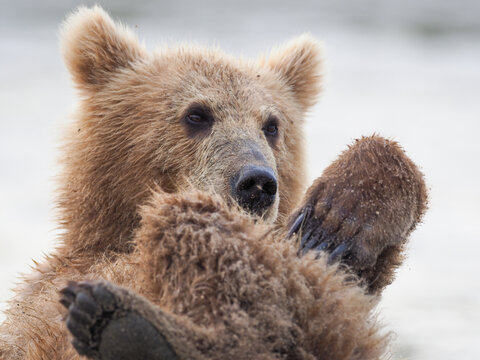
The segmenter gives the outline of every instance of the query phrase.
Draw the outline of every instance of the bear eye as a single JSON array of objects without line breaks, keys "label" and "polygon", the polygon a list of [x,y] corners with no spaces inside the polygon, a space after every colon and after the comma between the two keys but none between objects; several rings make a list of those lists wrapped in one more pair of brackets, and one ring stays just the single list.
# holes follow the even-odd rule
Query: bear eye
[{"label": "bear eye", "polygon": [[278,119],[274,116],[270,116],[268,120],[262,129],[266,137],[276,137],[278,134]]},{"label": "bear eye", "polygon": [[278,131],[278,126],[273,124],[271,125],[269,125],[263,129],[264,133],[268,136],[273,136],[277,135]]},{"label": "bear eye", "polygon": [[194,124],[192,125],[197,125],[201,123],[206,120],[201,116],[203,115],[195,114],[190,114],[186,116],[186,117],[189,123]]},{"label": "bear eye", "polygon": [[200,133],[205,134],[209,132],[212,126],[214,121],[210,108],[203,104],[193,103],[188,107],[183,116],[183,123],[186,129],[188,135],[192,137]]}]

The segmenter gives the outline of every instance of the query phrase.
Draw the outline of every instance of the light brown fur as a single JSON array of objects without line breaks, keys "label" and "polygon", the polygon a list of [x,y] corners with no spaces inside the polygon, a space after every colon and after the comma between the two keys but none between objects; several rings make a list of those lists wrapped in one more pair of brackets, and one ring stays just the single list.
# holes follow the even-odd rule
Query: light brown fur
[{"label": "light brown fur", "polygon": [[[380,334],[373,312],[376,300],[336,265],[327,265],[326,255],[316,259],[312,253],[298,258],[296,241],[284,241],[288,216],[299,203],[304,184],[303,117],[320,92],[321,57],[318,43],[308,36],[302,36],[254,62],[234,58],[217,50],[189,47],[166,49],[154,54],[147,53],[127,30],[113,23],[103,10],[96,8],[81,9],[67,21],[62,34],[62,47],[66,63],[80,92],[81,100],[76,121],[67,135],[58,203],[62,236],[57,250],[36,266],[19,288],[0,330],[0,359],[78,359],[62,320],[66,313],[58,302],[58,292],[68,280],[105,279],[146,297],[154,306],[137,306],[136,311],[151,318],[182,358],[274,358],[281,355],[291,358],[377,359],[385,352],[385,337]],[[237,208],[230,197],[227,179],[243,164],[253,161],[247,146],[253,142],[278,177],[279,191],[274,204],[264,217],[255,221]],[[209,136],[190,136],[180,121],[185,110],[193,101],[208,105],[218,120]],[[264,138],[261,129],[266,117],[273,112],[280,120],[278,141],[272,146]],[[414,227],[424,210],[419,210],[400,226]],[[427,198],[412,195],[404,205],[410,209]],[[397,263],[393,263],[385,272],[390,280]],[[307,204],[318,193],[312,190],[302,204]],[[420,175],[406,179],[424,184]],[[405,155],[395,147],[394,152],[403,159]],[[402,232],[402,245],[409,232]],[[356,180],[346,176],[346,185]]]}]

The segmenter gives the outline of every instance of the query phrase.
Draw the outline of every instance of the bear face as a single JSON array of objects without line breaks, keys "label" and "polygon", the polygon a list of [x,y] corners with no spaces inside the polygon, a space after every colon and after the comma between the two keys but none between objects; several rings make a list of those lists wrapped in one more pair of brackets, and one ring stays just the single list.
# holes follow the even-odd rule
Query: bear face
[{"label": "bear face", "polygon": [[150,55],[128,30],[113,22],[101,8],[90,9],[80,9],[62,28],[62,49],[66,64],[82,97],[77,121],[68,139],[68,146],[76,150],[65,160],[66,170],[64,174],[66,186],[60,199],[60,207],[67,209],[63,222],[70,227],[91,222],[97,238],[98,228],[105,228],[104,241],[110,248],[118,237],[126,239],[138,222],[137,210],[154,186],[160,186],[163,191],[176,192],[191,186],[219,194],[231,204],[238,204],[252,215],[261,217],[268,222],[283,222],[298,202],[304,188],[303,115],[315,102],[320,89],[321,53],[319,44],[306,34],[254,61],[239,60],[217,50],[190,46],[160,50]]}]

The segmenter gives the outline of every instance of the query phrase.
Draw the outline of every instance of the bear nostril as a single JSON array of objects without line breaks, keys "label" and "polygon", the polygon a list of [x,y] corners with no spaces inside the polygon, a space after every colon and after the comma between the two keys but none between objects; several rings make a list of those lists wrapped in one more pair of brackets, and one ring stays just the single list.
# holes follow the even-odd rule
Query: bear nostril
[{"label": "bear nostril", "polygon": [[260,214],[264,213],[274,202],[277,191],[277,180],[272,170],[266,167],[248,166],[241,170],[232,180],[232,193],[240,205],[248,211],[253,213]]},{"label": "bear nostril", "polygon": [[256,183],[254,178],[248,178],[243,181],[240,181],[238,185],[238,190],[243,191],[243,190],[247,190],[251,188],[255,187]]},{"label": "bear nostril", "polygon": [[277,191],[277,185],[276,181],[275,181],[269,180],[271,181],[267,181],[263,186],[263,191],[270,195],[275,195]]}]

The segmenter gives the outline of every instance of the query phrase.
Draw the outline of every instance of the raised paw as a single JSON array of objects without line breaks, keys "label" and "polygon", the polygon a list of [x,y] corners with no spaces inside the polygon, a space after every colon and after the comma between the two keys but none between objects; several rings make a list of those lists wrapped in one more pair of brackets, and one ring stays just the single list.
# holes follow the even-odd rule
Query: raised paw
[{"label": "raised paw", "polygon": [[287,237],[296,237],[299,242],[299,256],[311,251],[328,253],[330,263],[337,262],[344,264],[364,281],[374,292],[391,281],[394,269],[401,263],[403,245],[425,211],[427,198],[423,177],[416,167],[396,143],[377,136],[373,136],[360,139],[346,150],[335,162],[330,165],[308,190],[300,209],[295,212],[290,219]]},{"label": "raised paw", "polygon": [[177,359],[177,356],[165,339],[148,320],[139,315],[134,309],[129,308],[128,300],[132,295],[125,290],[108,283],[97,281],[92,282],[69,282],[68,286],[61,290],[61,297],[60,301],[68,310],[66,324],[73,337],[72,344],[79,354],[86,356],[91,359],[114,360],[131,360],[135,359],[170,360]]}]

